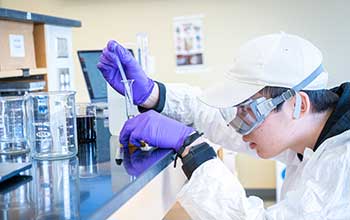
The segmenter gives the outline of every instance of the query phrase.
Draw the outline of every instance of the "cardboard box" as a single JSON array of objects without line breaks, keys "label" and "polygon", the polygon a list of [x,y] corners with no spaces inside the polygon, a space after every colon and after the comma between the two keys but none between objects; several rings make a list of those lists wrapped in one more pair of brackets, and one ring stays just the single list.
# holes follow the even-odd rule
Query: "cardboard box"
[{"label": "cardboard box", "polygon": [[0,20],[0,71],[14,70],[24,68],[29,68],[31,69],[36,68],[35,57],[34,43],[33,34],[33,23],[26,23],[11,21],[4,20]]}]

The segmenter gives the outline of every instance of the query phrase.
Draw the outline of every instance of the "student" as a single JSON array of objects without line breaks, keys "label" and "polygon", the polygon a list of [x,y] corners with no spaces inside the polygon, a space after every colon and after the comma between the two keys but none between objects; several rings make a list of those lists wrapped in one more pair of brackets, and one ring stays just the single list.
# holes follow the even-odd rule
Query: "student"
[{"label": "student", "polygon": [[[178,195],[179,201],[193,219],[277,219],[350,219],[350,84],[346,83],[330,90],[326,89],[328,75],[322,64],[322,54],[314,45],[298,36],[282,33],[263,36],[252,40],[242,46],[224,82],[203,92],[196,88],[184,85],[162,84],[147,77],[130,53],[115,41],[110,41],[104,50],[98,66],[109,84],[120,93],[125,94],[115,59],[120,59],[126,71],[127,77],[134,80],[134,102],[145,112],[127,121],[120,134],[120,141],[125,147],[129,142],[140,147],[140,141],[162,148],[174,148],[183,162],[183,169],[189,180]],[[286,177],[282,188],[281,201],[265,210],[261,198],[252,196],[247,198],[244,190],[236,177],[217,159],[213,150],[206,142],[207,139],[228,149],[256,155],[262,158],[272,158],[287,164]]]}]

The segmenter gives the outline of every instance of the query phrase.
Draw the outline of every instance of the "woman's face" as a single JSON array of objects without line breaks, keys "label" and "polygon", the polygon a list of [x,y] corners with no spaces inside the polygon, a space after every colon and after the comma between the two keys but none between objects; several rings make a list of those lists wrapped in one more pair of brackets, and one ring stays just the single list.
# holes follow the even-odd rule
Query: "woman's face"
[{"label": "woman's face", "polygon": [[251,149],[255,149],[258,155],[262,158],[270,158],[276,156],[288,148],[292,147],[292,138],[295,131],[294,126],[295,128],[293,117],[292,119],[293,109],[293,105],[288,101],[283,104],[280,111],[274,111],[269,114],[262,124],[255,129],[247,135],[243,135],[243,141],[248,142]]}]

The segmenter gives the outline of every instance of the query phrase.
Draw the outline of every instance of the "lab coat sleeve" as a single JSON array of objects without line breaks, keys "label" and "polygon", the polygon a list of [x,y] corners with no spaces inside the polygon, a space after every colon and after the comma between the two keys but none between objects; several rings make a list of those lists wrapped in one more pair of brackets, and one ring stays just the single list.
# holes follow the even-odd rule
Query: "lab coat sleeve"
[{"label": "lab coat sleeve", "polygon": [[[236,152],[246,153],[247,154],[254,157],[259,158],[255,150],[252,150],[247,143],[243,142],[241,135],[234,131],[234,129],[226,124],[221,115],[218,109],[209,106],[201,102],[198,97],[202,92],[200,88],[191,86],[184,84],[165,84],[166,90],[166,94],[164,107],[161,113],[169,117],[193,127],[198,131],[204,133],[204,135],[210,142]],[[298,160],[295,152],[288,150],[273,158],[273,159],[281,161],[283,163],[288,164],[292,161]]]},{"label": "lab coat sleeve", "polygon": [[207,220],[258,219],[263,219],[262,215],[264,211],[263,201],[257,197],[246,197],[244,189],[238,180],[236,176],[231,173],[219,159],[213,159],[206,162],[196,169],[188,183],[184,186],[178,195],[178,200],[193,220]]},{"label": "lab coat sleeve", "polygon": [[218,109],[209,106],[203,103],[197,98],[202,92],[198,87],[192,87],[185,84],[166,84],[166,95],[164,108],[162,114],[193,127],[198,131],[203,133],[206,138],[213,143],[237,152],[244,152],[256,156],[256,152],[250,149],[247,143],[243,142],[241,137],[242,136],[235,132],[233,128],[228,126],[222,117]]},{"label": "lab coat sleeve", "polygon": [[247,198],[243,188],[236,177],[226,168],[220,160],[214,159],[207,161],[195,170],[191,178],[182,189],[178,195],[178,200],[188,213],[193,220],[238,220],[248,219],[261,220],[265,219],[272,220],[284,220],[307,219],[319,220],[328,219],[350,219],[350,192],[347,187],[350,181],[349,172],[349,150],[346,151],[332,152],[332,155],[323,155],[319,160],[308,163],[303,171],[299,169],[295,169],[296,175],[288,175],[285,183],[289,182],[287,179],[292,180],[293,184],[284,186],[286,193],[281,201],[265,210],[261,198],[251,196]]}]

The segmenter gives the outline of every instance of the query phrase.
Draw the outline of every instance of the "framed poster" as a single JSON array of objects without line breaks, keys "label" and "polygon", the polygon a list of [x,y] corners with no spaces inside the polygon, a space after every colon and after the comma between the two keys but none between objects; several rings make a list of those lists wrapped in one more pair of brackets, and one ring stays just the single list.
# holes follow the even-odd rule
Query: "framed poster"
[{"label": "framed poster", "polygon": [[197,16],[177,17],[173,19],[174,33],[174,38],[176,61],[176,72],[178,73],[193,72],[198,70],[204,68],[204,63],[203,54],[204,50],[203,45],[203,18],[202,14]]}]

